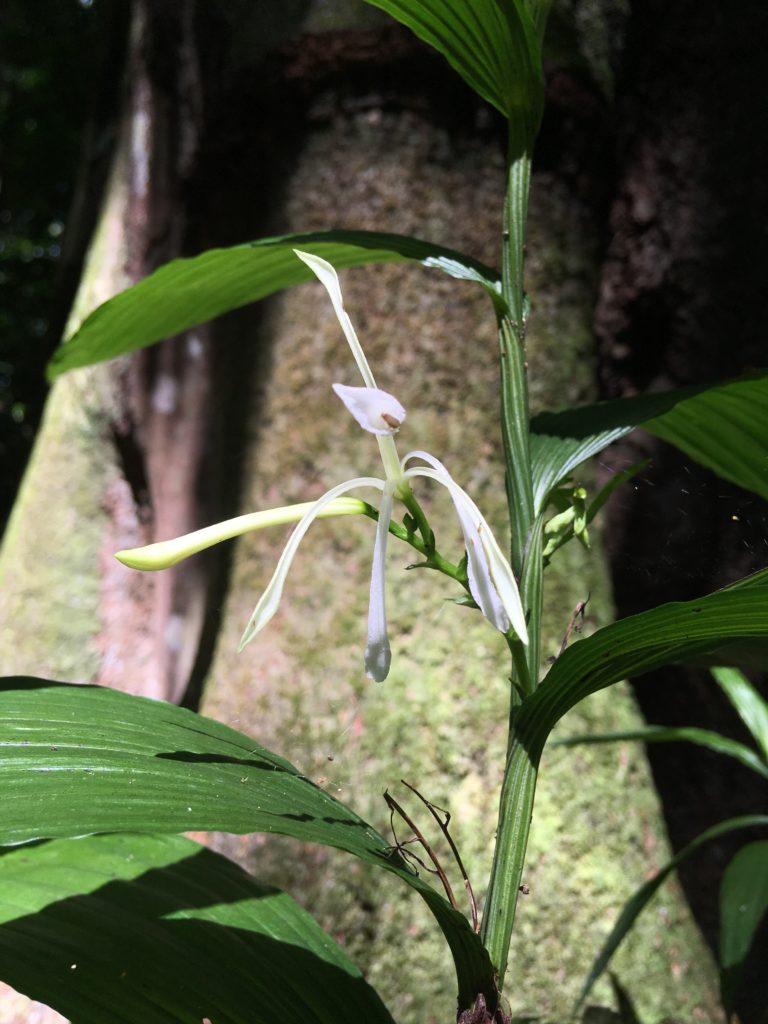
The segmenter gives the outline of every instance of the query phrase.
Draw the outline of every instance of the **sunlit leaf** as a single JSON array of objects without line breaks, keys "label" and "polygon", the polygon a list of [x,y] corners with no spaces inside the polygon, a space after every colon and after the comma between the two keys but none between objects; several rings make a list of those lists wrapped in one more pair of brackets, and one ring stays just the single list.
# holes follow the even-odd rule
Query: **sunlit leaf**
[{"label": "sunlit leaf", "polygon": [[532,422],[531,454],[536,509],[542,509],[551,489],[571,474],[576,467],[637,427],[642,426],[680,449],[724,478],[768,498],[768,374],[762,373],[749,378],[706,387],[688,388],[598,403],[588,406],[539,415]]},{"label": "sunlit leaf", "polygon": [[755,931],[768,910],[768,841],[764,840],[751,843],[741,848],[731,861],[724,873],[720,890],[720,943],[721,989],[724,1008],[729,1015],[734,1011],[734,998],[738,989],[744,965]]},{"label": "sunlit leaf", "polygon": [[715,659],[722,650],[768,637],[768,577],[764,571],[749,585],[731,587],[692,601],[668,603],[610,624],[588,637],[577,640],[558,658],[539,687],[521,708],[518,720],[531,727],[548,730],[574,705],[589,695],[624,678],[637,676],[659,667],[705,656]]},{"label": "sunlit leaf", "polygon": [[49,1005],[79,1024],[166,1024],[170,1021],[198,1024],[205,1019],[221,1024],[323,1024],[394,1023],[380,999],[341,949],[289,895],[261,884],[224,858],[181,836],[120,835],[63,840],[13,849],[0,856],[0,977],[14,988]]},{"label": "sunlit leaf", "polygon": [[387,840],[354,812],[306,778],[288,762],[237,731],[176,706],[97,687],[69,685],[28,678],[0,679],[0,844],[14,844],[42,838],[68,837],[107,832],[177,833],[185,831],[272,832],[345,850],[370,864],[396,874],[421,894],[434,914],[450,946],[456,966],[462,1005],[469,1005],[478,992],[492,990],[492,970],[488,956],[465,917],[452,908],[442,896],[409,868]]},{"label": "sunlit leaf", "polygon": [[293,285],[314,279],[311,270],[292,253],[295,246],[323,257],[340,269],[368,264],[409,260],[482,285],[496,305],[501,302],[496,271],[461,253],[406,236],[374,232],[337,230],[278,236],[228,248],[212,249],[192,258],[174,260],[95,309],[68,340],[57,349],[47,369],[50,380],[73,368],[89,365],[140,349]]},{"label": "sunlit leaf", "polygon": [[522,118],[534,135],[540,119],[543,101],[543,87],[539,36],[523,0],[472,0],[471,4],[463,0],[366,0],[371,4],[387,12],[440,52],[468,84],[507,118]]},{"label": "sunlit leaf", "polygon": [[714,677],[751,733],[763,754],[764,759],[768,760],[768,704],[744,675],[733,667],[715,667],[711,669]]}]

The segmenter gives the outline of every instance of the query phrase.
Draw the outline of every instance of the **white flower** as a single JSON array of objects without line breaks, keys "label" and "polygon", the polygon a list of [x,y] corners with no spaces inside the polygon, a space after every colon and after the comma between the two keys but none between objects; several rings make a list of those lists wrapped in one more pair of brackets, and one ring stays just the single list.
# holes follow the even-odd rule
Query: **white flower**
[{"label": "white flower", "polygon": [[266,525],[297,522],[279,560],[272,579],[257,603],[240,642],[240,650],[269,622],[279,606],[285,580],[301,540],[315,519],[320,517],[357,514],[367,509],[361,500],[342,497],[350,491],[367,486],[381,491],[372,565],[365,667],[368,677],[381,682],[388,675],[391,658],[386,619],[384,566],[389,529],[395,500],[409,502],[411,480],[420,477],[434,480],[446,487],[453,501],[467,550],[467,571],[470,593],[486,618],[503,634],[512,631],[522,643],[528,644],[525,617],[514,575],[481,512],[440,461],[424,451],[414,451],[399,459],[393,436],[405,420],[406,411],[394,396],[378,388],[344,305],[337,274],[331,264],[316,255],[294,250],[299,258],[313,271],[328,293],[365,385],[359,388],[334,382],[333,389],[361,427],[376,436],[384,469],[384,478],[358,477],[335,486],[316,501],[243,516],[171,541],[117,553],[117,557],[126,565],[142,569],[157,569],[166,567],[214,543]]}]

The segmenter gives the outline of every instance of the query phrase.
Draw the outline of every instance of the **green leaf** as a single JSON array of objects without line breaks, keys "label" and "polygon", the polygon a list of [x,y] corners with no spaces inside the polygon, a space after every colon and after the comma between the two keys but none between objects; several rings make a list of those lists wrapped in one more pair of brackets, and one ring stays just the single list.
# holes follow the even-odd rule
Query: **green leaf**
[{"label": "green leaf", "polygon": [[712,731],[694,727],[669,727],[649,725],[637,729],[600,734],[591,734],[557,739],[550,744],[554,747],[560,746],[567,747],[588,744],[595,744],[638,740],[646,743],[667,742],[689,742],[734,758],[764,777],[768,779],[768,766],[754,750],[744,744]]},{"label": "green leaf", "polygon": [[220,1024],[270,1024],[277,1020],[299,1024],[356,1024],[360,1021],[393,1024],[392,1016],[349,958],[289,895],[259,883],[226,859],[183,837],[122,835],[61,840],[15,849],[0,856],[0,958],[3,981],[82,1024],[166,1024],[170,1021],[198,1024],[205,1018]]},{"label": "green leaf", "polygon": [[604,971],[611,958],[641,912],[664,881],[677,867],[700,847],[707,842],[731,831],[743,828],[758,827],[768,825],[768,815],[748,815],[727,820],[707,829],[680,851],[651,879],[643,884],[625,904],[620,915],[594,963],[584,983],[577,1003],[577,1007],[583,1002],[596,981]]},{"label": "green leaf", "polygon": [[744,675],[733,667],[715,667],[710,670],[715,679],[722,689],[753,736],[763,755],[764,759],[768,760],[768,704]]},{"label": "green leaf", "polygon": [[470,1005],[479,991],[493,992],[493,973],[488,955],[466,919],[405,863],[385,838],[350,809],[301,775],[291,764],[235,730],[176,706],[97,687],[71,685],[30,678],[0,679],[0,844],[17,844],[31,840],[123,831],[152,833],[215,830],[237,833],[272,832],[341,849],[401,877],[426,900],[455,957],[461,1007]]},{"label": "green leaf", "polygon": [[706,656],[716,659],[725,648],[768,638],[768,574],[762,572],[738,585],[692,601],[668,603],[608,625],[589,637],[577,640],[558,658],[537,690],[520,708],[517,728],[534,729],[542,742],[557,720],[581,700],[599,690],[625,678],[640,675],[659,667]]},{"label": "green leaf", "polygon": [[680,449],[724,478],[768,498],[768,373],[763,372],[751,377],[709,387],[695,387],[598,403],[580,408],[541,414],[532,421],[531,453],[536,511],[542,511],[552,488],[567,477],[580,463],[599,452],[637,427],[642,426]]},{"label": "green leaf", "polygon": [[721,991],[724,1008],[729,1016],[734,1012],[734,1000],[754,934],[761,920],[768,909],[768,841],[763,840],[751,843],[741,848],[731,861],[724,873],[720,889],[720,941]]},{"label": "green leaf", "polygon": [[496,305],[501,303],[498,272],[461,253],[409,237],[375,232],[337,230],[284,235],[227,248],[209,250],[193,258],[175,260],[163,266],[131,288],[126,289],[94,310],[69,340],[56,350],[47,370],[50,380],[69,370],[96,363],[140,349],[295,284],[314,279],[311,270],[292,253],[295,246],[328,259],[338,269],[374,263],[410,260],[439,269],[453,277],[478,282],[489,294]]},{"label": "green leaf", "polygon": [[382,9],[407,26],[420,38],[439,51],[474,91],[498,109],[507,119],[520,118],[528,126],[532,140],[538,127],[543,105],[543,81],[540,46],[537,30],[522,0],[472,0],[471,4],[464,0],[366,0],[372,5]]}]

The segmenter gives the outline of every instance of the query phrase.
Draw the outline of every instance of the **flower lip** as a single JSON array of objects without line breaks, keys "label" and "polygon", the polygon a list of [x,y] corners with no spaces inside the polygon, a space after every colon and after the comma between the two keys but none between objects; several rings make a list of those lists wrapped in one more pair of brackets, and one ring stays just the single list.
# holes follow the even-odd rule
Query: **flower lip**
[{"label": "flower lip", "polygon": [[398,431],[406,417],[406,410],[395,397],[387,392],[377,388],[348,386],[335,382],[332,386],[334,391],[361,427],[365,430],[380,436],[390,436]]}]

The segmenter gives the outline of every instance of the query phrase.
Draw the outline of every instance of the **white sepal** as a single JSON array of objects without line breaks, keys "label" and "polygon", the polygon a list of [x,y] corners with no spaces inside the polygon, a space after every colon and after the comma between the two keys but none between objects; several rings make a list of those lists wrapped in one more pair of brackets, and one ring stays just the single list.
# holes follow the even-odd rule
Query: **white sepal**
[{"label": "white sepal", "polygon": [[336,486],[328,491],[313,503],[291,534],[279,560],[273,576],[257,604],[240,641],[238,650],[242,650],[271,619],[279,606],[286,577],[301,541],[312,523],[329,504],[343,494],[358,487],[373,487],[379,490],[383,489],[385,483],[377,478],[363,477],[350,480]]},{"label": "white sepal", "polygon": [[406,411],[398,400],[389,393],[377,388],[356,387],[335,383],[331,387],[358,423],[364,430],[380,436],[390,436],[397,432],[406,416]]},{"label": "white sepal", "polygon": [[391,480],[384,485],[380,507],[373,556],[370,590],[368,625],[368,635],[364,661],[367,676],[378,682],[384,680],[388,676],[391,660],[391,652],[388,636],[386,612],[385,581],[385,561],[388,533],[393,507],[393,497],[396,483]]},{"label": "white sepal", "polygon": [[333,266],[322,258],[309,253],[294,249],[295,255],[305,263],[313,272],[326,290],[331,300],[335,312],[359,370],[367,387],[372,388],[376,387],[375,379],[369,365],[350,319],[344,307],[341,289],[337,274]]},{"label": "white sepal", "polygon": [[404,472],[406,478],[421,476],[436,480],[449,490],[460,522],[467,552],[468,579],[472,595],[486,618],[500,631],[506,633],[511,625],[518,638],[525,644],[529,643],[525,616],[516,581],[510,565],[502,553],[488,524],[471,498],[456,482],[438,459],[423,451],[413,451],[402,460],[403,467],[412,459],[420,459],[434,468],[415,467]]}]

